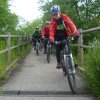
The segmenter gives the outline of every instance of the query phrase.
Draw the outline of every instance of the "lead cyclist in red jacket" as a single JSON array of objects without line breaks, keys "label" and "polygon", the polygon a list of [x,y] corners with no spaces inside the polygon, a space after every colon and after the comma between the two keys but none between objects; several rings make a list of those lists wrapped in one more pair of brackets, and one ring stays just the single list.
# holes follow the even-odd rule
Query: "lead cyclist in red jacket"
[{"label": "lead cyclist in red jacket", "polygon": [[[49,37],[51,41],[52,42],[57,41],[61,41],[65,39],[69,36],[79,36],[79,33],[75,25],[72,20],[67,16],[69,15],[63,14],[61,13],[59,5],[55,5],[51,7],[51,12],[52,18],[50,22],[50,26],[49,35],[50,33]],[[56,68],[59,68],[57,69],[61,68],[60,61],[60,52],[62,49],[62,45],[60,44],[55,44],[56,50],[57,65]]]}]

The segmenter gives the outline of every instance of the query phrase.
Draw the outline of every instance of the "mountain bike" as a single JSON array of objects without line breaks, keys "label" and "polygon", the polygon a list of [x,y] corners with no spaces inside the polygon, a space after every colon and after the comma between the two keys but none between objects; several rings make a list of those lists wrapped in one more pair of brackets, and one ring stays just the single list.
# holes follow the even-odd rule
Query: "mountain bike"
[{"label": "mountain bike", "polygon": [[63,48],[61,52],[60,51],[60,56],[61,64],[64,76],[67,76],[68,82],[71,90],[74,94],[76,91],[76,75],[75,66],[72,53],[70,46],[70,41],[73,39],[69,38],[65,39],[67,40],[59,41],[55,41],[57,45],[58,44],[62,44],[63,46]]}]

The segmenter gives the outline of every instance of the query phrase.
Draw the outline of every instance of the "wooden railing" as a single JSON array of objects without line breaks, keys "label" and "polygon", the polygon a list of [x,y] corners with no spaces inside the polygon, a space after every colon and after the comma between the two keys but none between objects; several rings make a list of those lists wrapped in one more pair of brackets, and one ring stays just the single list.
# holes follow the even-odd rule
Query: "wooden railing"
[{"label": "wooden railing", "polygon": [[[11,61],[11,50],[16,49],[17,49],[17,54],[19,54],[21,52],[20,49],[21,46],[25,46],[26,49],[31,40],[30,36],[26,36],[12,35],[9,33],[6,34],[8,35],[0,35],[0,38],[5,38],[6,40],[6,48],[4,50],[0,50],[0,54],[6,53],[8,67],[7,68],[5,71],[0,77],[7,71],[9,70],[11,66],[19,60],[19,58],[15,60],[12,62]],[[80,34],[78,41],[78,45],[74,45],[77,46],[78,46],[78,64],[83,71],[85,69],[82,68],[83,64],[83,48],[92,48],[92,47],[85,45],[83,45],[83,34],[87,33],[88,32],[100,31],[100,27],[97,27],[95,28],[90,29],[86,30],[79,29],[81,30],[79,30]],[[13,46],[11,46],[11,38],[17,38],[17,45]]]},{"label": "wooden railing", "polygon": [[[86,30],[79,29],[81,30],[79,30],[80,34],[78,41],[78,63],[80,64],[78,64],[83,71],[84,69],[82,68],[83,64],[83,48],[94,48],[83,44],[83,34],[84,34],[88,32],[100,31],[100,27],[97,27],[95,28],[90,29]],[[89,32],[88,34],[90,34]]]},{"label": "wooden railing", "polygon": [[[5,42],[6,48],[4,50],[0,50],[0,55],[5,53],[6,55],[7,65],[8,65],[5,71],[1,74],[0,75],[1,78],[11,67],[13,65],[20,59],[20,56],[12,62],[11,59],[11,50],[16,49],[17,51],[17,55],[18,55],[22,52],[20,48],[23,46],[25,46],[26,50],[28,46],[31,41],[31,40],[30,36],[26,35],[28,36],[13,35],[12,35],[9,33],[5,34],[7,35],[0,35],[0,39],[3,38],[5,39],[6,43]],[[12,38],[16,38],[17,40],[17,41],[16,45],[12,46],[11,45],[11,40]],[[1,47],[3,46],[1,45],[0,45]]]}]

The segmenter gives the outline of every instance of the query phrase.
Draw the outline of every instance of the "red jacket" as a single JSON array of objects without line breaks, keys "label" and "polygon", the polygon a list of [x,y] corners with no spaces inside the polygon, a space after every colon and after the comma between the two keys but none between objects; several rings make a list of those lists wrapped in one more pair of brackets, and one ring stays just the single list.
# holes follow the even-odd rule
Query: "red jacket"
[{"label": "red jacket", "polygon": [[[78,35],[79,32],[78,31],[75,25],[71,19],[65,14],[61,14],[62,19],[65,25],[67,31],[66,32],[66,33],[68,36],[72,33],[76,35]],[[50,39],[53,40],[54,40],[54,36],[56,32],[57,26],[57,24],[55,18],[52,18],[50,22],[50,34],[49,32],[50,36]]]},{"label": "red jacket", "polygon": [[47,37],[49,37],[49,28],[45,27],[43,27],[42,30],[42,38]]}]

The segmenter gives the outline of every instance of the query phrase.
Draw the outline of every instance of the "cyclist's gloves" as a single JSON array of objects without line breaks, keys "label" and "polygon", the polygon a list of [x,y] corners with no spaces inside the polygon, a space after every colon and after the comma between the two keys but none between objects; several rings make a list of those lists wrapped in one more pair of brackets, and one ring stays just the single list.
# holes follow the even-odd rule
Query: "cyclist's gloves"
[{"label": "cyclist's gloves", "polygon": [[50,43],[54,44],[52,43],[54,43],[54,38],[50,38]]},{"label": "cyclist's gloves", "polygon": [[42,36],[42,40],[44,40],[44,36]]},{"label": "cyclist's gloves", "polygon": [[79,33],[74,33],[69,36],[72,37],[73,37],[74,42],[77,41],[78,41],[79,35]]},{"label": "cyclist's gloves", "polygon": [[75,36],[74,35],[74,40],[77,41],[78,41],[79,35]]}]

